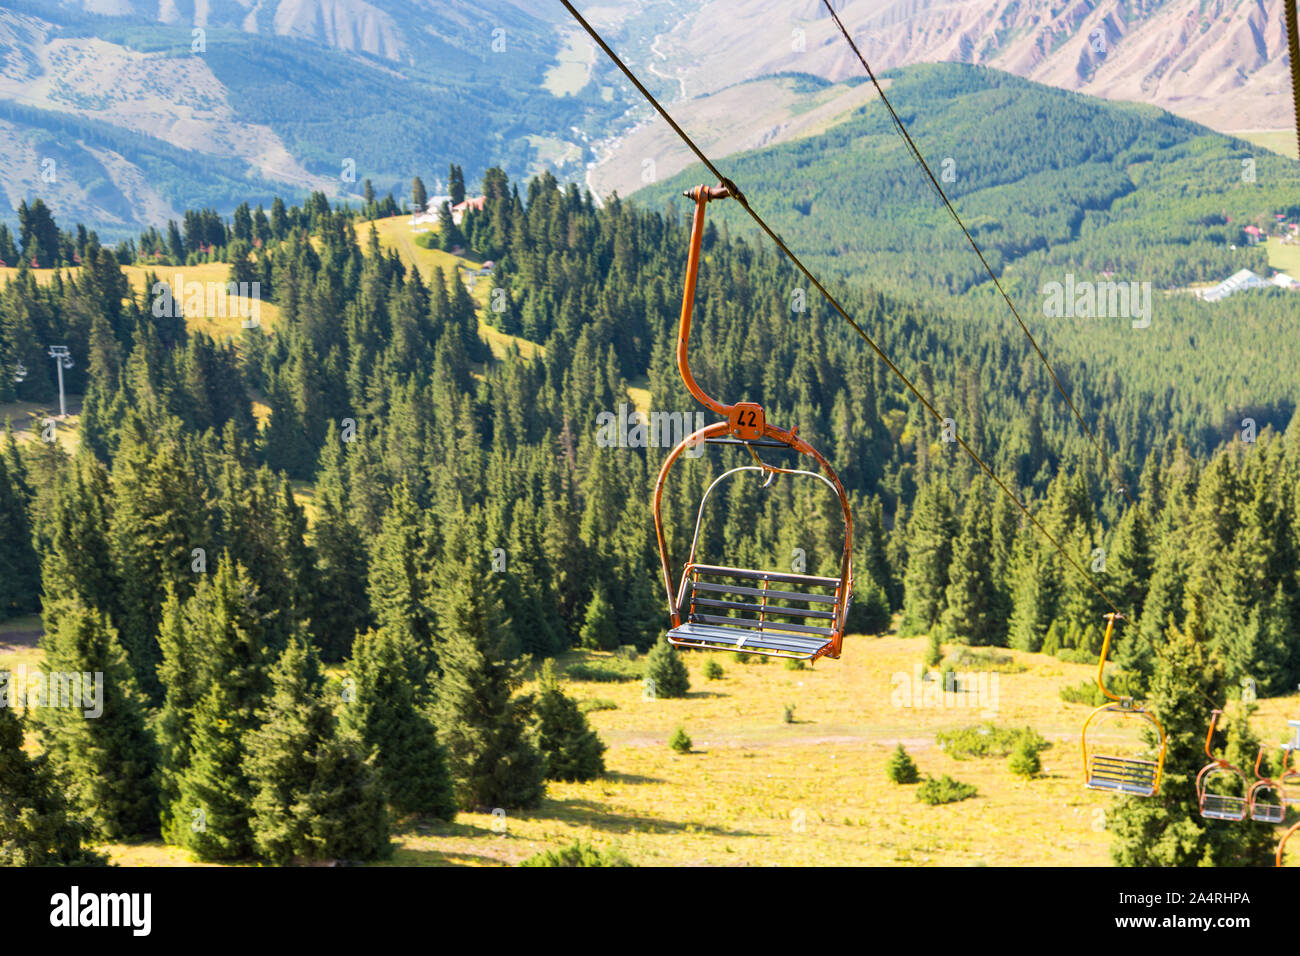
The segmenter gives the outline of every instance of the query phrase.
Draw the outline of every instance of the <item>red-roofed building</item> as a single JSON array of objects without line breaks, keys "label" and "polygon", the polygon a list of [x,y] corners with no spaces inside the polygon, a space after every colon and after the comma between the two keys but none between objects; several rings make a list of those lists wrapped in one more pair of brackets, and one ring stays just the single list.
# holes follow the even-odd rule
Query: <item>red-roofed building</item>
[{"label": "red-roofed building", "polygon": [[461,224],[467,212],[471,210],[481,212],[485,206],[485,197],[475,197],[477,198],[468,199],[453,206],[451,210],[452,214],[453,223],[458,226]]}]

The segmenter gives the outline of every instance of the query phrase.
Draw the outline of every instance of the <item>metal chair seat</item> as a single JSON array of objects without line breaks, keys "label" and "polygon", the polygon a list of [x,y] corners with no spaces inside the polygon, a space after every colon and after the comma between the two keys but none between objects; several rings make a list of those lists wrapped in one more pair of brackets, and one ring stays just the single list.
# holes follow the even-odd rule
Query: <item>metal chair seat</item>
[{"label": "metal chair seat", "polygon": [[[1201,769],[1195,781],[1199,810],[1203,818],[1236,822],[1244,821],[1251,810],[1253,788],[1248,785],[1244,774],[1225,759],[1215,757],[1212,748],[1213,738],[1222,710],[1216,708],[1212,712],[1206,737],[1204,749],[1211,762]],[[1212,792],[1210,788],[1213,780],[1219,788],[1241,789],[1247,796]],[[1259,756],[1256,763],[1258,773]]]},{"label": "metal chair seat", "polygon": [[830,647],[829,639],[817,636],[786,633],[776,630],[756,630],[747,628],[688,623],[669,630],[667,637],[672,645],[700,649],[723,649],[749,653],[760,653],[772,656],[784,656],[802,659],[814,659],[825,653]]},{"label": "metal chair seat", "polygon": [[1156,792],[1158,767],[1158,762],[1133,758],[1104,755],[1092,755],[1089,762],[1085,785],[1090,789],[1147,797],[1152,796]]},{"label": "metal chair seat", "polygon": [[1251,806],[1250,817],[1253,821],[1271,824],[1280,824],[1285,819],[1285,808],[1281,804],[1263,803],[1256,802]]},{"label": "metal chair seat", "polygon": [[1205,793],[1201,801],[1201,815],[1205,818],[1237,822],[1244,820],[1247,814],[1247,803],[1243,797],[1209,793]]},{"label": "metal chair seat", "polygon": [[668,642],[679,647],[702,649],[726,649],[769,656],[814,660],[832,651],[840,579],[829,577],[698,564],[688,565],[680,589],[678,612],[681,623],[668,631]]}]

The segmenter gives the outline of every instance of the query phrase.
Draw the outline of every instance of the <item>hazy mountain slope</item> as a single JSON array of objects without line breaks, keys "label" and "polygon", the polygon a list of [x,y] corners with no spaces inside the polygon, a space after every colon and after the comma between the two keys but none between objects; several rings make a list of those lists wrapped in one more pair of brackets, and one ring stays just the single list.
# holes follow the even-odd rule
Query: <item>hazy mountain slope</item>
[{"label": "hazy mountain slope", "polygon": [[[575,129],[602,122],[624,108],[594,86],[575,96],[553,97],[541,82],[559,46],[553,25],[508,0],[373,0],[357,3],[328,0],[83,0],[39,3],[17,0],[0,8],[0,102],[33,109],[34,113],[10,111],[4,155],[16,164],[3,184],[8,206],[41,194],[60,220],[102,224],[104,237],[119,237],[211,194],[207,157],[218,158],[241,185],[213,199],[225,211],[252,194],[279,192],[291,198],[318,189],[333,197],[359,196],[365,179],[405,197],[416,174],[435,184],[453,161],[475,178],[488,166],[501,165],[518,177],[535,166],[540,154],[571,149]],[[131,161],[132,149],[109,161],[61,133],[62,115],[71,126],[82,120],[172,144],[177,162],[161,182]],[[41,162],[61,157],[57,179],[50,180]]]},{"label": "hazy mountain slope", "polygon": [[[953,61],[992,66],[1034,80],[1103,97],[1148,102],[1223,131],[1282,127],[1291,121],[1281,0],[837,0],[836,9],[876,70],[920,62]],[[658,46],[693,96],[742,79],[785,70],[809,72],[835,80],[861,73],[861,68],[818,0],[706,0],[693,6]],[[744,39],[738,42],[720,42],[720,36]]]},{"label": "hazy mountain slope", "polygon": [[[1241,160],[1259,150],[1148,106],[1111,103],[1058,90],[990,69],[932,63],[892,71],[891,99],[972,233],[997,270],[1035,290],[1043,274],[1062,275],[1068,270],[1112,271],[1165,289],[1221,278],[1242,266],[1267,271],[1263,246],[1248,247],[1240,229],[1250,223],[1271,227],[1274,212],[1300,213],[1300,172],[1292,161],[1268,153],[1256,156],[1254,180],[1243,179]],[[883,107],[874,101],[820,135],[732,156],[723,165],[756,207],[811,263],[879,285],[960,293],[986,282],[984,271],[908,153]],[[657,207],[709,175],[697,164],[685,173],[637,192],[638,200]],[[736,228],[753,228],[735,204],[722,203],[709,215]]]}]

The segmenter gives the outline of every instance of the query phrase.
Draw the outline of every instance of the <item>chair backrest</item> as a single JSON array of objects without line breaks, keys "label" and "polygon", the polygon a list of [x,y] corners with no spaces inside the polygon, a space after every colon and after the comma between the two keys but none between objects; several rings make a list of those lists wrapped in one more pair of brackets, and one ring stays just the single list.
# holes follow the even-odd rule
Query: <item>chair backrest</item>
[{"label": "chair backrest", "polygon": [[[842,635],[852,591],[852,563],[847,512],[845,516],[845,542],[840,579],[803,574],[750,570],[727,566],[700,564],[696,559],[705,508],[714,489],[725,480],[744,472],[753,472],[767,476],[764,488],[779,474],[814,479],[823,484],[838,498],[837,486],[821,474],[797,469],[773,469],[752,465],[744,465],[724,471],[711,482],[701,499],[687,561],[678,594],[678,606],[683,622],[688,619],[684,611],[684,598],[694,594],[698,577],[702,574],[707,578],[697,590],[713,593],[711,597],[700,595],[705,601],[727,599],[729,606],[701,604],[702,612],[716,618],[708,609],[744,612],[747,608],[736,606],[751,597],[756,610],[768,610],[772,601],[785,604],[792,614],[785,615],[817,618],[828,623],[822,625],[806,624],[788,629],[804,633],[822,633],[822,627],[828,628],[827,636]],[[797,603],[813,605],[806,610],[821,612],[800,614],[794,607]],[[776,588],[781,594],[767,594],[771,581],[783,586]],[[710,620],[706,623],[728,625],[731,621]],[[739,581],[727,587],[727,578]],[[830,588],[830,599],[826,600],[826,588]],[[766,620],[766,613],[757,619]]]},{"label": "chair backrest", "polygon": [[686,567],[679,594],[678,609],[682,621],[716,626],[823,636],[829,641],[834,635],[837,626],[840,579],[827,577],[696,564]]}]

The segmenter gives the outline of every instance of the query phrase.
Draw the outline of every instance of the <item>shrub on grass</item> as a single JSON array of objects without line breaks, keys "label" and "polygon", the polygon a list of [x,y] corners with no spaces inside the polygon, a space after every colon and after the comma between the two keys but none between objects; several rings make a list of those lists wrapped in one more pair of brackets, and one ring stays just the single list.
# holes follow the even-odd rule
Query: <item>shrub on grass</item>
[{"label": "shrub on grass", "polygon": [[715,658],[711,657],[705,662],[703,673],[706,679],[711,680],[717,680],[722,679],[724,672],[722,667]]},{"label": "shrub on grass", "polygon": [[1009,763],[1009,769],[1014,775],[1030,778],[1041,771],[1041,761],[1039,757],[1039,749],[1030,739],[1022,739],[1011,756]]},{"label": "shrub on grass", "polygon": [[886,778],[897,784],[912,784],[918,782],[920,778],[918,767],[900,742],[891,755],[886,766]]},{"label": "shrub on grass", "polygon": [[669,698],[684,697],[689,689],[689,678],[687,670],[678,653],[668,642],[666,637],[661,637],[648,655],[645,667],[645,675],[653,684],[653,693],[656,698]]},{"label": "shrub on grass", "polygon": [[558,850],[549,850],[540,852],[522,861],[518,866],[527,867],[629,867],[634,865],[616,851],[601,851],[589,844],[577,840],[571,844]]},{"label": "shrub on grass", "polygon": [[977,792],[974,786],[960,782],[947,775],[937,779],[927,776],[918,788],[917,793],[917,799],[929,805],[937,805],[958,802],[975,796]]},{"label": "shrub on grass", "polygon": [[684,754],[691,752],[693,743],[682,727],[678,726],[674,731],[669,740],[669,747],[677,753]]},{"label": "shrub on grass", "polygon": [[943,661],[943,652],[939,637],[938,630],[933,630],[930,635],[924,664],[928,667],[936,667]]},{"label": "shrub on grass", "polygon": [[972,726],[948,733],[940,733],[935,736],[940,749],[957,760],[982,757],[1006,757],[1015,751],[1023,741],[1032,746],[1037,752],[1045,749],[1051,745],[1032,728],[999,728],[991,724]]}]

